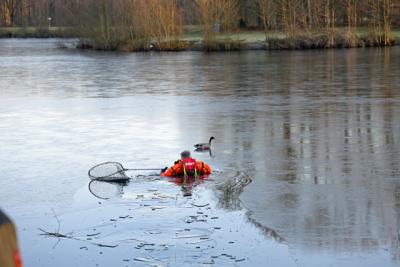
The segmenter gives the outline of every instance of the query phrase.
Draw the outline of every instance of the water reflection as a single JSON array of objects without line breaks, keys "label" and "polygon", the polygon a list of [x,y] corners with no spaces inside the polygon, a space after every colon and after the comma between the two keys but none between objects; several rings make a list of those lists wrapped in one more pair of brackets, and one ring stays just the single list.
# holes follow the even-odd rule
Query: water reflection
[{"label": "water reflection", "polygon": [[195,187],[203,183],[207,180],[209,176],[200,176],[198,177],[185,177],[187,178],[181,177],[174,177],[164,178],[167,179],[169,183],[170,182],[180,187],[182,192],[183,197],[188,197],[192,196],[193,191]]},{"label": "water reflection", "polygon": [[124,193],[124,186],[128,186],[128,182],[107,182],[95,180],[91,180],[88,185],[88,189],[91,194],[97,198],[106,200],[109,199],[118,197],[122,197]]},{"label": "water reflection", "polygon": [[259,229],[260,229],[262,233],[266,238],[271,239],[279,243],[286,244],[288,243],[286,239],[280,235],[279,235],[277,231],[266,226],[257,221],[252,218],[251,219],[251,214],[247,214],[249,222],[254,225]]},{"label": "water reflection", "polygon": [[213,158],[215,157],[213,153],[212,154],[212,149],[208,149],[206,150],[197,148],[197,149],[194,150],[194,152],[202,154],[207,154],[211,157],[209,158]]},{"label": "water reflection", "polygon": [[231,210],[236,210],[242,208],[241,204],[240,195],[244,190],[247,185],[251,183],[252,179],[251,179],[250,175],[242,171],[239,171],[233,174],[225,173],[220,174],[220,178],[215,178],[220,182],[215,185],[216,193],[218,197],[218,201],[219,207],[224,209]]},{"label": "water reflection", "polygon": [[165,180],[179,187],[184,197],[190,197],[195,187],[203,183],[209,177],[189,177],[185,178],[181,177],[173,177],[169,178],[161,177],[158,175],[139,175],[132,178],[132,182],[126,181],[117,181],[113,182],[111,181],[91,180],[88,184],[88,189],[91,194],[97,198],[105,200],[115,198],[123,198],[125,193],[125,189],[131,191],[130,189],[139,183],[144,182],[154,182],[162,180]]},{"label": "water reflection", "polygon": [[[313,102],[314,106],[297,109],[288,108],[281,117],[274,120],[282,123],[270,125],[271,135],[265,136],[259,135],[253,139],[260,143],[271,143],[271,147],[257,153],[259,158],[265,158],[265,161],[259,161],[255,166],[257,170],[254,181],[244,193],[243,200],[254,213],[250,217],[263,224],[278,229],[279,233],[288,239],[291,245],[305,249],[345,252],[351,250],[374,251],[384,248],[389,249],[393,255],[398,255],[397,234],[399,223],[399,203],[395,197],[398,193],[399,179],[399,128],[396,122],[400,120],[397,100],[338,99],[331,104]],[[260,196],[259,202],[253,201],[254,195]],[[258,130],[251,128],[250,132]],[[264,203],[268,203],[267,210]]]}]

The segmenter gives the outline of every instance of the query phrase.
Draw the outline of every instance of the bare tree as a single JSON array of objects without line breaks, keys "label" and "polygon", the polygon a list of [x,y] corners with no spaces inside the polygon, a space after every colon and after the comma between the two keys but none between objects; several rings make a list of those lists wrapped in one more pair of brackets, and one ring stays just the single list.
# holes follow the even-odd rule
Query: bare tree
[{"label": "bare tree", "polygon": [[198,23],[202,30],[204,42],[216,41],[218,34],[222,32],[228,36],[236,30],[240,23],[242,28],[249,24],[263,27],[267,40],[270,30],[280,31],[290,38],[298,36],[305,32],[319,36],[323,34],[327,36],[327,46],[336,46],[335,42],[336,36],[342,35],[341,27],[346,27],[344,38],[353,46],[359,44],[358,27],[367,26],[369,30],[371,42],[377,45],[391,45],[393,41],[392,30],[393,22],[400,21],[400,0],[246,0],[103,0],[0,0],[0,27],[32,26],[39,28],[47,28],[49,16],[53,25],[62,26],[68,26],[84,39],[91,40],[101,48],[112,49],[118,46],[129,46],[133,49],[146,49],[152,44],[167,49],[171,49],[177,44],[185,25]]},{"label": "bare tree", "polygon": [[325,24],[328,41],[327,42],[327,46],[329,47],[333,47],[335,43],[334,37],[335,35],[336,18],[335,5],[335,0],[327,0],[324,2],[325,12]]},{"label": "bare tree", "polygon": [[358,6],[359,1],[355,0],[344,0],[344,6],[346,14],[347,28],[347,39],[351,47],[352,46],[356,46],[357,39],[357,31],[356,33],[357,28],[358,14],[358,10],[359,4]]},{"label": "bare tree", "polygon": [[163,45],[167,49],[172,49],[174,43],[177,41],[178,37],[182,32],[182,17],[178,9],[176,0],[147,0],[150,10],[150,16],[152,23],[151,32],[151,36],[159,46]]},{"label": "bare tree", "polygon": [[226,32],[230,32],[237,27],[238,20],[239,16],[239,2],[236,0],[196,0],[197,8],[203,30],[203,37],[206,42],[214,40],[216,36],[216,32],[218,32],[219,28]]},{"label": "bare tree", "polygon": [[390,45],[392,42],[391,23],[392,17],[393,4],[393,0],[383,0],[382,4],[383,14],[383,25],[384,41],[384,45]]},{"label": "bare tree", "polygon": [[21,0],[2,0],[4,1],[5,23],[6,26],[15,26],[15,22],[17,11],[21,2]]},{"label": "bare tree", "polygon": [[257,3],[258,15],[261,19],[266,38],[266,41],[269,37],[269,28],[271,25],[272,17],[275,12],[274,8],[275,8],[273,0],[257,0]]},{"label": "bare tree", "polygon": [[294,37],[296,30],[298,27],[298,21],[297,12],[299,11],[299,7],[301,7],[301,1],[299,0],[280,0],[279,2],[278,13],[280,18],[281,24],[287,36],[290,38]]},{"label": "bare tree", "polygon": [[390,45],[392,42],[391,25],[392,15],[392,11],[394,6],[392,0],[368,0],[370,15],[370,23],[371,27],[370,28],[372,37],[375,43],[386,45]]},{"label": "bare tree", "polygon": [[130,0],[130,12],[131,24],[129,28],[130,34],[130,42],[134,47],[147,49],[152,42],[159,48],[170,50],[173,49],[179,38],[183,30],[182,15],[175,0]]}]

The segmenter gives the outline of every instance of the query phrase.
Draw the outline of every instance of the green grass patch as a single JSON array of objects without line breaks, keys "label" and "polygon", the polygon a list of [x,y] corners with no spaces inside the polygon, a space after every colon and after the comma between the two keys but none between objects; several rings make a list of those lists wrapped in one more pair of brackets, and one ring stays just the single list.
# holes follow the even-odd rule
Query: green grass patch
[{"label": "green grass patch", "polygon": [[65,27],[0,27],[0,38],[47,38],[58,37],[62,38],[67,37],[73,37],[77,36],[73,28]]},{"label": "green grass patch", "polygon": [[392,32],[393,38],[398,39],[400,39],[400,29],[396,29],[392,30]]}]

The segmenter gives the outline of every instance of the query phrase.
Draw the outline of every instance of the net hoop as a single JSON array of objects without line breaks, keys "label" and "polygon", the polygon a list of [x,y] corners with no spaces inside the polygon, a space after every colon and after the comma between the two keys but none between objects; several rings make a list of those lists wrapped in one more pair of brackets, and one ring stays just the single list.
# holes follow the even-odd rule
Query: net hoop
[{"label": "net hoop", "polygon": [[130,177],[125,174],[126,169],[120,163],[116,162],[105,162],[94,166],[88,172],[88,176],[89,176],[91,180],[112,181],[125,181],[130,179]]}]

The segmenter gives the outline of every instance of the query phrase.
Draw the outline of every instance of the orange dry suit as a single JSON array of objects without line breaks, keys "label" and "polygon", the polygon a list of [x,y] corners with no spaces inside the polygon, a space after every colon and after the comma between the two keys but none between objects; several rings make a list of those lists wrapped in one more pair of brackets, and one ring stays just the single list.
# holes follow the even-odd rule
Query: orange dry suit
[{"label": "orange dry suit", "polygon": [[22,267],[22,262],[21,257],[19,253],[16,235],[16,230],[14,225],[6,215],[0,211],[0,267]]},{"label": "orange dry suit", "polygon": [[161,173],[161,176],[170,177],[179,177],[190,176],[195,177],[203,175],[207,175],[211,174],[212,170],[210,166],[207,164],[199,160],[195,160],[192,158],[188,158],[186,159],[182,159],[175,162],[174,166],[170,167],[165,172]]}]

